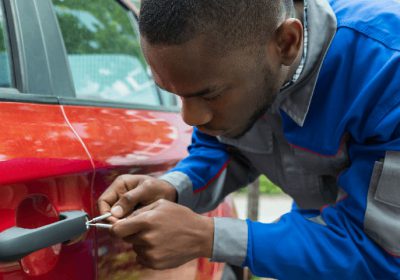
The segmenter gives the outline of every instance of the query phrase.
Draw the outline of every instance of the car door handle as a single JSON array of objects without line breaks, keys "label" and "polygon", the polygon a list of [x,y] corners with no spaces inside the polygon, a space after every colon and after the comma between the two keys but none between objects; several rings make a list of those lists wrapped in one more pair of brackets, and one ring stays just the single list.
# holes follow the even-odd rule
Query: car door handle
[{"label": "car door handle", "polygon": [[87,231],[86,223],[88,214],[83,211],[67,211],[60,213],[60,221],[37,228],[29,229],[17,227],[13,227],[0,233],[0,261],[4,261],[6,262],[18,260],[27,255],[35,251],[60,243],[70,240],[82,234]]}]

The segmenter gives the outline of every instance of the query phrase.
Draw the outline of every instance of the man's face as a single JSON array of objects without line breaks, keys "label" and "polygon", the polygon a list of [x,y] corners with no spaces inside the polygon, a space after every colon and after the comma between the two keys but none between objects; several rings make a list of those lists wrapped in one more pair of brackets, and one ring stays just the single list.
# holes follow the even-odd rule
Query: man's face
[{"label": "man's face", "polygon": [[162,88],[179,96],[182,101],[182,118],[188,125],[195,126],[201,131],[209,135],[236,138],[244,134],[273,102],[283,81],[280,64],[274,53],[272,45],[267,44],[259,49],[250,51],[242,49],[230,51],[222,55],[217,55],[210,43],[203,37],[199,36],[188,42],[180,45],[165,46],[151,45],[142,37],[142,46],[144,54],[152,70],[156,83]]}]

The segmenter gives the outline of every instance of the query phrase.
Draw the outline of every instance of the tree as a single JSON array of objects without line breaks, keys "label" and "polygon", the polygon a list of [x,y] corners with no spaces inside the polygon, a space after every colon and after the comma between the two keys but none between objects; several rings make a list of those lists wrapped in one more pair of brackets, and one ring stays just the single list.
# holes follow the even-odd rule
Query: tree
[{"label": "tree", "polygon": [[135,56],[145,65],[145,61],[141,52],[139,40],[139,35],[135,26],[134,18],[117,1],[103,0],[92,1],[78,0],[70,0],[66,1],[60,0],[53,0],[67,51],[70,54],[125,54]]}]

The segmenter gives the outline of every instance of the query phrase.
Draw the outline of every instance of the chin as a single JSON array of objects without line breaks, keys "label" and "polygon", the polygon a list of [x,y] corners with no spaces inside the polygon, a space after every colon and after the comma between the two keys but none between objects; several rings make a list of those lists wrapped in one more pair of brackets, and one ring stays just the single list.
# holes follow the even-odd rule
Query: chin
[{"label": "chin", "polygon": [[243,127],[243,126],[237,129],[233,130],[227,132],[225,136],[224,134],[223,137],[237,139],[243,136],[244,135],[252,128],[256,121],[252,121],[247,124],[247,125]]},{"label": "chin", "polygon": [[237,129],[233,130],[227,131],[226,132],[220,135],[217,135],[222,137],[235,139],[239,138],[244,135],[247,131],[248,130],[240,129],[241,130]]},{"label": "chin", "polygon": [[205,134],[216,137],[222,137],[235,139],[239,138],[249,131],[255,122],[250,122],[252,123],[249,123],[245,126],[236,127],[229,129],[219,129],[221,130],[215,129],[210,129],[202,127],[197,127],[199,131],[200,131]]},{"label": "chin", "polygon": [[200,132],[201,130],[201,132],[210,136],[214,136],[215,137],[220,136],[224,136],[225,132],[226,131],[221,130],[217,130],[207,129],[201,127],[197,127]]}]

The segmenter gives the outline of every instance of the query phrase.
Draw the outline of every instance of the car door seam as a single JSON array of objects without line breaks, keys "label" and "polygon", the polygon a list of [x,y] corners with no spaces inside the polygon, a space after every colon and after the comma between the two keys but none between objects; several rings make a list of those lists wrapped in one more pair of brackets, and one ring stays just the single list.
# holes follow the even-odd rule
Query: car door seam
[{"label": "car door seam", "polygon": [[60,104],[60,108],[66,122],[77,138],[78,140],[81,144],[86,153],[90,160],[92,166],[93,172],[95,169],[95,165],[93,159],[93,158],[87,147],[84,142],[78,134],[70,122],[65,112],[64,107],[64,106]]}]

